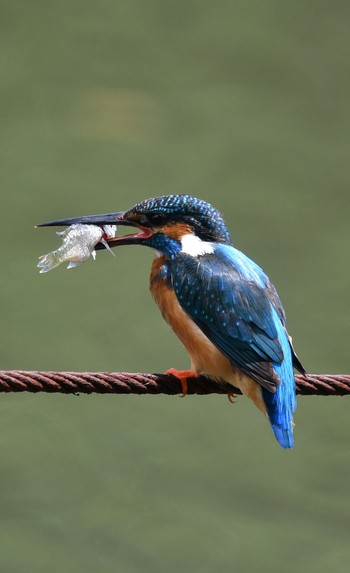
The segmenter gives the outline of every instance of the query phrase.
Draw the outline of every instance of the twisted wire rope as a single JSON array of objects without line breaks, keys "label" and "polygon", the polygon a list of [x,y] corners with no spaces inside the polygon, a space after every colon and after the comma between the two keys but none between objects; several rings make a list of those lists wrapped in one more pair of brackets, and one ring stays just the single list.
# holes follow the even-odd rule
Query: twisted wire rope
[{"label": "twisted wire rope", "polygon": [[[71,372],[3,370],[0,373],[0,392],[36,392],[75,394],[107,393],[124,394],[161,394],[174,395],[182,393],[181,383],[177,378],[171,375],[154,373],[98,372]],[[344,374],[311,374],[306,376],[295,375],[297,394],[302,395],[342,396],[350,394],[350,375]],[[215,393],[219,394],[232,393],[241,394],[239,390],[226,383],[219,383],[204,376],[188,379],[188,395],[196,394],[203,395]]]}]

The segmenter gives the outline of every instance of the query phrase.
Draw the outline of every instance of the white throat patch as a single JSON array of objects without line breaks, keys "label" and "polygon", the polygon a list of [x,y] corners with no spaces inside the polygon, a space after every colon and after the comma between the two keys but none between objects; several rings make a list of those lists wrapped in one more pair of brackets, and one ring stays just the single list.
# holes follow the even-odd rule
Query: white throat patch
[{"label": "white throat patch", "polygon": [[185,234],[181,239],[181,243],[182,247],[181,252],[188,254],[194,257],[201,256],[207,254],[211,254],[215,251],[212,243],[206,242],[201,240],[200,238],[193,234]]}]

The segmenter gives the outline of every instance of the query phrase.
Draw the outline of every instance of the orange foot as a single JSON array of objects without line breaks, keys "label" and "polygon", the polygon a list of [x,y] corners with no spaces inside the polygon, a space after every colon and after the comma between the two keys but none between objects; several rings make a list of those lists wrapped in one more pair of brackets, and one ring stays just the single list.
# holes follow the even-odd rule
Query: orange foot
[{"label": "orange foot", "polygon": [[171,375],[177,378],[178,378],[181,383],[182,389],[182,393],[181,397],[185,397],[187,395],[188,389],[187,379],[190,378],[196,377],[199,375],[193,370],[178,370],[174,368],[172,368],[168,370],[167,369],[166,374]]},{"label": "orange foot", "polygon": [[235,404],[233,403],[237,403],[236,402],[235,398],[237,398],[237,395],[233,393],[229,392],[231,393],[227,393],[227,395],[229,402]]}]

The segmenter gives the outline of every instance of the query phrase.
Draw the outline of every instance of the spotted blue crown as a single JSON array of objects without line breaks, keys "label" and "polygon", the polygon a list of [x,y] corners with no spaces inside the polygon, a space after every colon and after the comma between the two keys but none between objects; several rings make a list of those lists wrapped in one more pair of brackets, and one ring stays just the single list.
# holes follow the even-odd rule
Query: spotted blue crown
[{"label": "spotted blue crown", "polygon": [[140,215],[144,214],[146,218],[152,221],[152,215],[159,214],[164,215],[164,222],[179,222],[189,224],[194,230],[195,234],[203,240],[219,242],[225,244],[231,244],[230,234],[226,226],[221,213],[210,204],[193,196],[179,194],[181,195],[167,195],[153,198],[140,202],[135,205],[125,213],[126,219],[132,213],[136,213]]}]

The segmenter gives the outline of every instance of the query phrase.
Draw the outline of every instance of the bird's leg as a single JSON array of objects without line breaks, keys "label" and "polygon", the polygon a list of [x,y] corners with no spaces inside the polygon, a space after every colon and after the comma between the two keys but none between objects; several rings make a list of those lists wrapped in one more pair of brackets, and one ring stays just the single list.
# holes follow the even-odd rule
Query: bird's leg
[{"label": "bird's leg", "polygon": [[182,388],[182,393],[181,397],[185,397],[187,394],[188,390],[188,386],[187,379],[190,378],[198,377],[198,375],[196,371],[192,370],[178,370],[174,368],[172,368],[168,370],[167,369],[166,374],[171,375],[175,377],[180,381]]},{"label": "bird's leg", "polygon": [[235,398],[237,398],[237,394],[232,393],[234,392],[229,392],[228,394],[227,392],[227,397],[230,403],[235,404],[233,403],[237,403],[236,402]]}]

